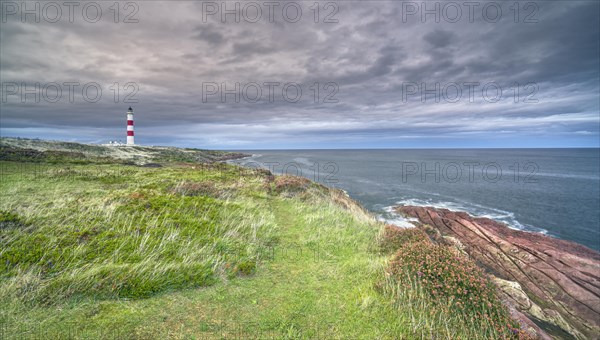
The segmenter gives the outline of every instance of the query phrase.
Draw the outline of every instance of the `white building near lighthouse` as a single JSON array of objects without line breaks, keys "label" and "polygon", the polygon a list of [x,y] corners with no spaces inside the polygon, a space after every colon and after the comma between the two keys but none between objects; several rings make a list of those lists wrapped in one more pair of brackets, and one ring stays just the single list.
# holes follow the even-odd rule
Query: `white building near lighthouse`
[{"label": "white building near lighthouse", "polygon": [[127,112],[127,145],[133,145],[135,144],[134,139],[134,127],[133,114],[133,110],[130,106]]}]

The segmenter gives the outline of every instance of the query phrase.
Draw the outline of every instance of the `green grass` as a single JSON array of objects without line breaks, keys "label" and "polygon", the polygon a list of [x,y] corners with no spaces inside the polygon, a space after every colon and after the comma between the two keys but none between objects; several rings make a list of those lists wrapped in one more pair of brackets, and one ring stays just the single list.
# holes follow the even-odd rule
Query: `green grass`
[{"label": "green grass", "polygon": [[391,255],[380,251],[378,239],[383,227],[341,192],[305,180],[286,177],[274,178],[264,171],[245,170],[229,165],[203,164],[184,164],[153,168],[112,164],[68,164],[17,162],[0,162],[0,337],[13,338],[316,338],[378,338],[453,337],[490,338],[490,332],[479,325],[452,322],[452,314],[440,312],[434,317],[428,313],[431,298],[418,287],[393,292],[385,274]]},{"label": "green grass", "polygon": [[[240,177],[240,169],[230,166],[216,170],[206,167],[194,169],[190,166],[152,169],[138,167],[73,165],[68,167],[48,164],[37,168],[33,163],[1,163],[3,171],[0,209],[7,226],[2,228],[1,274],[2,320],[9,334],[28,337],[39,323],[47,334],[64,334],[66,323],[82,334],[99,334],[110,320],[116,320],[121,335],[134,337],[195,335],[202,337],[234,336],[235,332],[258,333],[314,337],[321,331],[336,337],[382,333],[392,336],[395,327],[379,327],[382,317],[391,326],[396,322],[389,304],[374,289],[374,277],[386,259],[377,254],[375,240],[379,226],[366,215],[354,215],[334,203],[331,195],[343,200],[343,195],[313,184],[301,191],[271,182],[265,173],[249,171]],[[189,183],[212,183],[208,190]],[[204,190],[181,190],[187,187]]]}]

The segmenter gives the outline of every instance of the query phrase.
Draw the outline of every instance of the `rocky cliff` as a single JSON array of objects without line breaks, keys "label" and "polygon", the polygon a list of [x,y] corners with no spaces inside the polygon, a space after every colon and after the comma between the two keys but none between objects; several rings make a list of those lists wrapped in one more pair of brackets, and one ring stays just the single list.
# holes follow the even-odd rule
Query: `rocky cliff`
[{"label": "rocky cliff", "polygon": [[514,230],[499,222],[486,218],[475,218],[466,213],[428,207],[400,206],[395,210],[405,216],[419,219],[418,226],[425,229],[434,241],[454,245],[466,253],[491,274],[511,305],[538,325],[550,335],[560,338],[600,338],[600,253],[575,243],[550,237],[540,234]]}]

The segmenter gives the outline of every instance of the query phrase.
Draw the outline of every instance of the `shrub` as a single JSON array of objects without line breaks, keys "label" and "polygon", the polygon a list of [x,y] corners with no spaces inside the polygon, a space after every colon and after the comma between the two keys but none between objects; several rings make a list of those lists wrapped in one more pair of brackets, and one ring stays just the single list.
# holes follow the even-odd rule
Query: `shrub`
[{"label": "shrub", "polygon": [[0,161],[10,161],[33,162],[38,162],[43,159],[43,152],[31,149],[21,149],[9,147],[4,147],[4,146],[0,148]]},{"label": "shrub", "polygon": [[[388,271],[391,276],[398,285],[407,289],[414,289],[415,282],[421,286],[431,301],[446,313],[462,315],[467,323],[478,323],[491,326],[495,332],[503,337],[519,336],[519,325],[511,319],[508,311],[497,295],[496,287],[488,280],[486,274],[471,260],[460,254],[452,247],[434,244],[430,242],[407,243],[400,247],[390,264]],[[401,239],[403,235],[396,238]]]},{"label": "shrub", "polygon": [[274,184],[275,193],[282,194],[280,193],[296,194],[304,192],[310,187],[311,181],[303,177],[287,175],[275,177]]},{"label": "shrub", "polygon": [[382,234],[380,236],[380,247],[383,252],[388,253],[399,249],[408,244],[419,242],[429,242],[429,239],[426,233],[419,228],[402,228],[392,225],[386,225],[383,230]]}]

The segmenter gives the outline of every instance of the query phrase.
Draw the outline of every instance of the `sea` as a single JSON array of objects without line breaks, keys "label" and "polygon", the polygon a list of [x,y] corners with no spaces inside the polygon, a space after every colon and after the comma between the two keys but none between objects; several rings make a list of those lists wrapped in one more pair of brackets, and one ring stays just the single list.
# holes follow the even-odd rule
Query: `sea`
[{"label": "sea", "polygon": [[413,227],[411,221],[393,212],[392,207],[400,205],[433,206],[458,211],[464,211],[476,216],[486,217],[503,222],[511,228],[532,232],[536,232],[582,244],[600,252],[600,148],[581,149],[400,149],[352,150],[240,150],[253,156],[232,161],[243,166],[270,169],[273,173],[303,176],[328,186],[342,189],[380,219],[404,227]]}]

